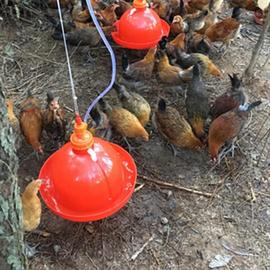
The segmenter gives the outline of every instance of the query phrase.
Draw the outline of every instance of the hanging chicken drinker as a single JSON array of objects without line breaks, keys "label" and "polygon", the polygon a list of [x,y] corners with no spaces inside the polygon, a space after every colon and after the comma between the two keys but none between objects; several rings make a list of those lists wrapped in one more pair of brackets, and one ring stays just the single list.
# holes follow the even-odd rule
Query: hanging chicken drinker
[{"label": "hanging chicken drinker", "polygon": [[133,192],[137,175],[136,166],[131,156],[119,146],[95,137],[87,130],[87,125],[77,116],[73,134],[69,142],[51,156],[45,163],[40,171],[39,178],[44,180],[39,192],[47,206],[56,214],[66,219],[74,221],[92,221],[101,219],[109,216],[115,213],[125,205],[131,196]]},{"label": "hanging chicken drinker", "polygon": [[134,0],[133,7],[127,10],[115,24],[117,31],[112,33],[112,37],[115,42],[121,46],[125,48],[134,49],[145,49],[153,47],[158,43],[163,36],[168,36],[170,29],[169,25],[165,21],[161,19],[153,9],[147,7],[147,2],[144,0]]},{"label": "hanging chicken drinker", "polygon": [[[69,74],[76,118],[75,121],[74,131],[70,138],[70,141],[48,158],[40,170],[39,178],[44,180],[40,188],[40,193],[46,205],[56,214],[66,219],[81,222],[98,220],[109,216],[115,213],[123,207],[128,201],[134,190],[137,174],[137,169],[132,157],[124,149],[117,145],[95,137],[87,129],[87,122],[91,110],[97,103],[100,98],[105,96],[111,88],[115,80],[116,72],[116,66],[115,55],[95,17],[90,1],[86,1],[90,13],[104,43],[110,52],[112,64],[112,78],[110,83],[106,89],[91,103],[82,122],[79,114],[77,101],[65,37],[63,38],[67,60]],[[59,0],[57,0],[58,10],[61,24],[62,34],[64,30]]]}]

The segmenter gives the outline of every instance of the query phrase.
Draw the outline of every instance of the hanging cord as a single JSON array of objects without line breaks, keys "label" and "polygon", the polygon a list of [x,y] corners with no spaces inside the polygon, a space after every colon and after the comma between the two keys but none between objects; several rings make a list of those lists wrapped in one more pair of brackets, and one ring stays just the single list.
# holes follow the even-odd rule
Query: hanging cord
[{"label": "hanging cord", "polygon": [[61,12],[61,8],[59,0],[57,0],[58,12],[60,20],[61,27],[63,38],[65,50],[67,62],[69,75],[70,82],[72,94],[72,98],[74,103],[74,107],[75,115],[79,116],[79,111],[78,107],[77,98],[75,90],[73,78],[72,74],[71,67],[70,63],[68,50],[66,40],[64,29],[63,21]]},{"label": "hanging cord", "polygon": [[[116,75],[116,61],[114,53],[112,48],[106,38],[101,27],[100,26],[98,20],[97,20],[92,7],[90,0],[86,0],[86,3],[91,16],[94,23],[97,29],[102,40],[109,52],[111,57],[112,71],[112,75],[110,83],[104,91],[99,94],[97,98],[95,98],[88,108],[86,113],[84,117],[84,122],[87,122],[88,119],[91,111],[95,106],[101,98],[102,98],[109,92],[113,85],[115,81]],[[59,0],[57,0],[58,3]]]}]

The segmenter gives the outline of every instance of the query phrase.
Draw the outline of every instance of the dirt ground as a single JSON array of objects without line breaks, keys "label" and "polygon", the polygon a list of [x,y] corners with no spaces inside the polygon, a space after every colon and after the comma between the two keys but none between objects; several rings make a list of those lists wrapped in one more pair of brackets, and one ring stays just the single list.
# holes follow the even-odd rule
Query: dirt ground
[{"label": "dirt ground", "polygon": [[[262,71],[256,71],[255,78],[245,83],[250,100],[263,99],[263,104],[254,111],[248,125],[242,133],[238,141],[238,148],[234,158],[228,157],[217,166],[211,164],[207,151],[196,152],[179,150],[179,156],[174,157],[171,151],[149,123],[147,129],[151,135],[148,143],[131,142],[139,147],[133,155],[138,167],[138,185],[145,184],[142,188],[134,193],[130,201],[121,211],[109,218],[94,223],[75,223],[62,219],[55,215],[43,205],[42,220],[39,229],[41,233],[35,232],[26,234],[26,242],[37,250],[29,260],[31,269],[35,270],[104,269],[165,269],[198,270],[209,269],[209,264],[216,255],[231,255],[231,260],[223,269],[256,270],[270,269],[270,191],[269,134],[270,122],[269,118],[270,108],[270,61]],[[63,44],[52,39],[50,26],[42,16],[35,16],[27,21],[8,22],[2,21],[0,25],[0,73],[4,83],[6,95],[14,100],[17,106],[26,95],[27,89],[31,89],[45,106],[47,89],[61,96],[61,102],[72,109],[72,102]],[[92,63],[85,64],[85,49],[70,47],[72,69],[81,113],[83,114],[94,97],[106,87],[110,79],[111,70],[109,54],[102,45],[100,48],[91,49]],[[261,30],[261,26],[254,25],[250,14],[244,13],[241,18],[243,25],[240,38],[235,41],[228,52],[222,59],[214,48],[211,58],[224,71],[221,78],[205,78],[211,100],[228,89],[230,84],[227,74],[234,72],[242,74],[249,61],[253,47]],[[144,87],[136,90],[146,98],[154,110],[158,95],[166,98],[184,114],[184,95],[180,93],[175,101],[175,92],[159,84],[154,75],[152,80],[146,83]],[[47,156],[41,161],[37,161],[30,148],[25,143],[19,152],[20,163],[19,183],[22,188],[32,179],[37,177],[39,170]],[[146,179],[159,180],[213,194],[210,198],[174,189],[169,189],[152,183]],[[264,65],[270,46],[270,34],[269,32],[259,63],[260,67]],[[132,257],[146,242],[147,244],[134,261]],[[112,90],[107,97],[115,102],[115,95]],[[121,49],[114,45],[115,51],[119,58]],[[118,74],[121,74],[120,61],[118,61]],[[69,113],[70,120],[73,114]]]}]

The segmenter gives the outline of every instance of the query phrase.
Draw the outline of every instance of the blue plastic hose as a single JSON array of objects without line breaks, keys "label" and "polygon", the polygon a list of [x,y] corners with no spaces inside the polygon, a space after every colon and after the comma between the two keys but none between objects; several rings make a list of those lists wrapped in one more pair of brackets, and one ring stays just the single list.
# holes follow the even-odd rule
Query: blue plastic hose
[{"label": "blue plastic hose", "polygon": [[94,99],[94,100],[89,106],[84,117],[84,122],[87,122],[87,119],[88,121],[91,110],[93,109],[100,99],[104,97],[111,89],[115,81],[116,75],[116,60],[115,55],[112,48],[109,43],[105,36],[105,35],[94,13],[90,0],[86,0],[86,3],[91,16],[94,23],[97,29],[102,40],[109,52],[111,57],[112,71],[112,75],[110,83],[104,91],[99,94],[97,98]]}]

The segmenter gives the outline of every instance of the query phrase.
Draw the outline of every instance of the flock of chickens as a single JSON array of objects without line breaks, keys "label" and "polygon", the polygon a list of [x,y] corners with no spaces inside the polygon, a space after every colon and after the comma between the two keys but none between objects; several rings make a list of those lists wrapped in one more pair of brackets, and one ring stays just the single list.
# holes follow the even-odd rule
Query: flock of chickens
[{"label": "flock of chickens", "polygon": [[[130,51],[123,49],[122,58],[122,76],[126,81],[133,82],[149,80],[155,70],[159,79],[164,85],[175,86],[187,84],[187,88],[185,101],[186,117],[175,108],[168,105],[165,99],[159,98],[157,105],[152,114],[150,104],[140,94],[128,89],[127,85],[116,82],[113,87],[117,93],[121,106],[112,106],[104,99],[100,100],[98,105],[91,112],[90,131],[96,135],[110,140],[113,131],[119,134],[124,138],[140,138],[145,141],[149,141],[149,134],[145,126],[152,120],[153,125],[160,135],[172,145],[175,155],[177,152],[175,147],[197,150],[207,146],[212,160],[218,162],[232,148],[233,142],[247,121],[250,110],[259,105],[261,101],[249,103],[243,84],[236,74],[229,75],[231,82],[231,88],[210,104],[203,77],[208,76],[221,76],[221,71],[208,56],[213,47],[213,42],[222,42],[228,48],[229,44],[238,34],[240,27],[239,15],[242,8],[252,11],[259,11],[254,0],[232,0],[228,1],[232,9],[231,16],[219,21],[217,19],[217,12],[222,8],[223,0],[154,0],[149,4],[158,14],[162,18],[170,24],[170,32],[169,37],[163,37],[157,46],[149,49],[143,59],[130,63]],[[20,129],[26,141],[38,154],[42,154],[44,150],[41,141],[44,130],[50,140],[56,143],[58,147],[66,141],[68,130],[64,109],[59,103],[59,99],[51,93],[47,93],[47,107],[42,109],[37,98],[29,92],[27,98],[21,103],[19,121],[14,113],[12,100],[7,100],[8,116],[11,123],[16,131]],[[63,9],[64,27],[67,43],[71,45],[92,47],[100,44],[100,38],[92,22],[84,1],[60,0]],[[109,5],[97,0],[91,0],[92,5],[105,33],[109,37],[114,28],[113,24],[127,9],[131,7],[131,3],[121,0],[117,0]],[[36,194],[41,184],[40,180],[35,180],[28,185],[22,196],[25,230],[33,230],[39,225],[41,207],[28,201],[39,199]],[[63,38],[58,17],[53,15],[57,7],[56,0],[48,0],[48,11],[45,15],[53,25],[54,29],[52,37],[58,40]],[[30,208],[36,207],[36,215],[34,215],[35,210]]]}]

